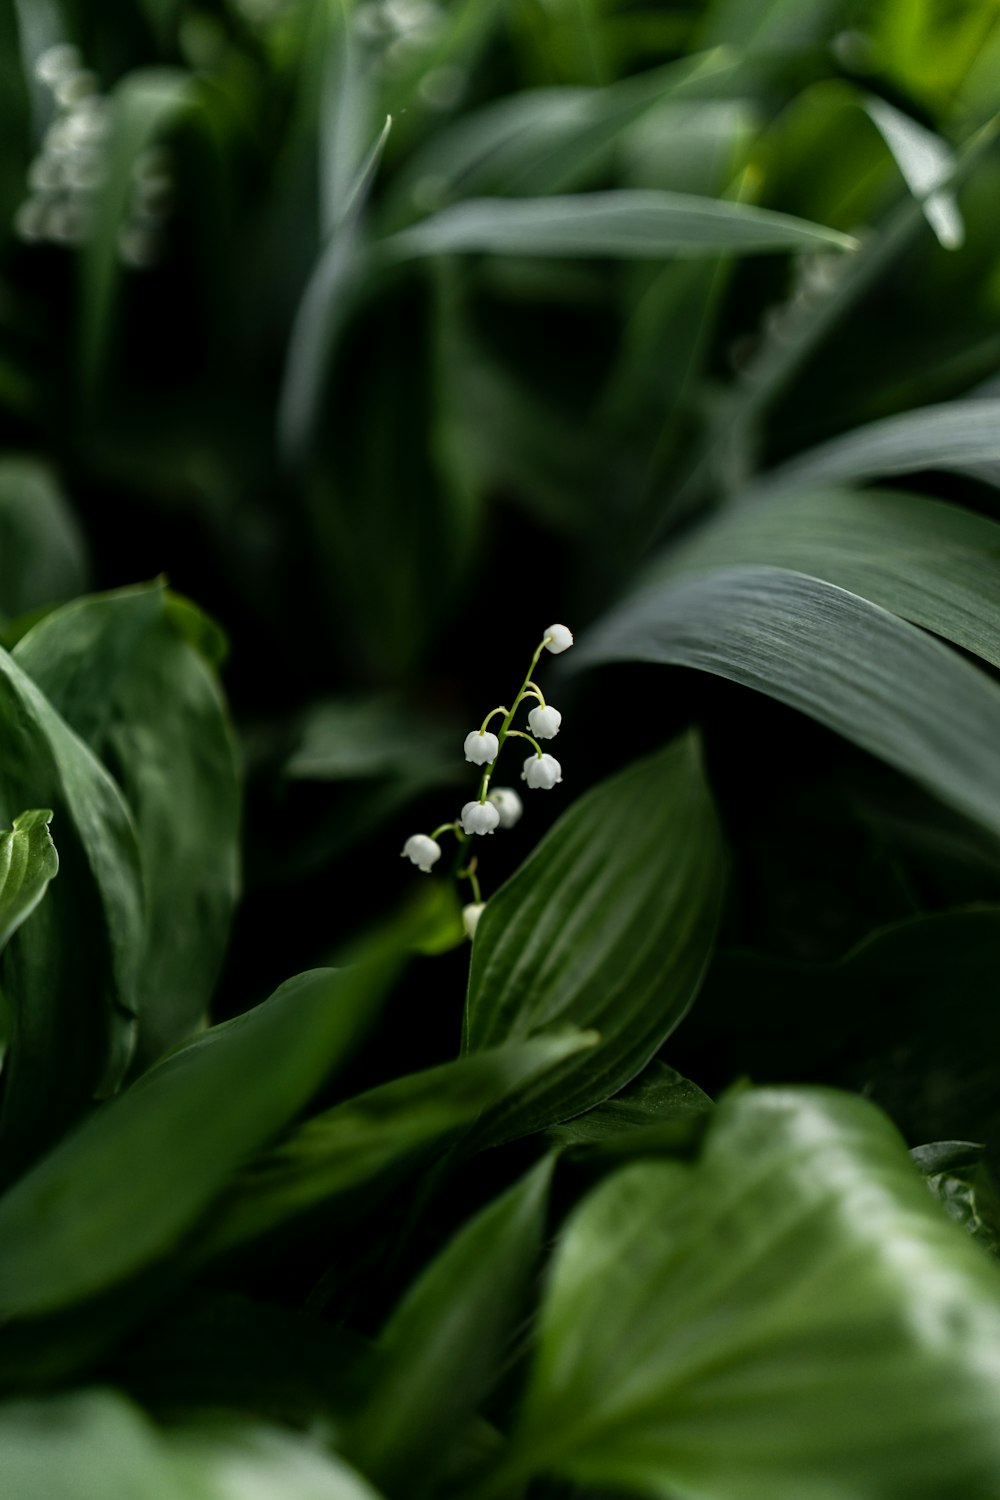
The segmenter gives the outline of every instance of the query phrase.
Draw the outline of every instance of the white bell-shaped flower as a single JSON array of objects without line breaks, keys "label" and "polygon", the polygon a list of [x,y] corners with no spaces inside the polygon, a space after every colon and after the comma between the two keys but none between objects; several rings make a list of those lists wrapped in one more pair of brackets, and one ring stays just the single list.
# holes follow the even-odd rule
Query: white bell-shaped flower
[{"label": "white bell-shaped flower", "polygon": [[472,731],[466,737],[464,742],[465,760],[478,765],[493,763],[499,751],[499,741],[496,735],[488,731]]},{"label": "white bell-shaped flower", "polygon": [[562,781],[561,764],[548,753],[540,756],[534,755],[525,760],[522,777],[531,789],[550,789]]},{"label": "white bell-shaped flower", "polygon": [[574,638],[572,633],[564,624],[553,624],[548,627],[545,633],[545,646],[552,654],[560,654],[574,644]]},{"label": "white bell-shaped flower", "polygon": [[560,711],[550,705],[544,707],[538,706],[530,711],[528,717],[529,728],[536,739],[550,739],[555,737],[559,730],[562,719]]},{"label": "white bell-shaped flower", "polygon": [[416,834],[407,839],[402,852],[402,857],[406,857],[424,873],[429,873],[436,862],[440,859],[442,852],[440,845],[433,839],[423,834]]},{"label": "white bell-shaped flower", "polygon": [[474,937],[482,914],[485,909],[485,902],[467,904],[463,909],[462,914],[463,927],[466,935],[471,941]]},{"label": "white bell-shaped flower", "polygon": [[477,834],[492,834],[501,821],[498,809],[490,802],[481,803],[477,801],[471,801],[462,806],[461,821],[464,832],[468,835]]},{"label": "white bell-shaped flower", "polygon": [[523,802],[517,791],[513,788],[499,787],[492,790],[489,794],[489,801],[495,805],[499,814],[499,827],[509,829],[516,825],[523,813]]}]

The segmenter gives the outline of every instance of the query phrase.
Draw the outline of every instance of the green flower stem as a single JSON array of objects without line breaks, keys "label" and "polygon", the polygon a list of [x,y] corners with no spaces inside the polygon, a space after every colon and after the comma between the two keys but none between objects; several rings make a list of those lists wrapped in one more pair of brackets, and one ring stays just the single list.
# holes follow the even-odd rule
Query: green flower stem
[{"label": "green flower stem", "polygon": [[451,831],[457,835],[459,832],[458,820],[451,820],[438,826],[429,836],[436,840],[441,834]]},{"label": "green flower stem", "polygon": [[474,858],[466,868],[457,872],[459,878],[468,880],[472,889],[474,900],[478,903],[482,903],[482,898],[480,886],[475,868],[476,862]]},{"label": "green flower stem", "polygon": [[487,727],[491,720],[498,714],[503,715],[507,714],[506,706],[500,706],[491,710],[482,723],[479,733],[481,734],[485,733]]},{"label": "green flower stem", "polygon": [[543,752],[537,741],[530,735],[523,731],[511,730],[510,737],[519,737],[528,740],[534,748],[538,758],[542,758]]},{"label": "green flower stem", "polygon": [[[536,648],[527,673],[520,689],[498,732],[498,748],[496,757],[485,769],[481,778],[478,800],[481,804],[485,803],[491,776],[508,734],[521,732],[511,731],[510,727],[518,707],[523,700],[532,690],[537,694],[538,690],[534,686],[532,677],[549,637],[545,637]],[[543,753],[536,746],[539,755]]]}]

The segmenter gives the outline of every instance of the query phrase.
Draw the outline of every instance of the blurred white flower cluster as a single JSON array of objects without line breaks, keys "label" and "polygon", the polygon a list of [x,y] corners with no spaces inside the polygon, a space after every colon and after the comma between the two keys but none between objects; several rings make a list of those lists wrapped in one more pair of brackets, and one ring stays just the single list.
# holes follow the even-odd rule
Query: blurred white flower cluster
[{"label": "blurred white flower cluster", "polygon": [[[36,59],[35,74],[51,95],[52,115],[37,154],[28,170],[28,195],[17,211],[15,228],[25,242],[74,246],[85,242],[93,230],[97,197],[108,173],[111,114],[108,99],[100,93],[96,76],[83,66],[77,47],[64,43],[49,48]],[[118,241],[120,260],[129,267],[140,268],[155,264],[161,248],[163,225],[170,208],[173,194],[169,157],[165,149],[153,146],[139,155],[133,167],[131,190]]]}]

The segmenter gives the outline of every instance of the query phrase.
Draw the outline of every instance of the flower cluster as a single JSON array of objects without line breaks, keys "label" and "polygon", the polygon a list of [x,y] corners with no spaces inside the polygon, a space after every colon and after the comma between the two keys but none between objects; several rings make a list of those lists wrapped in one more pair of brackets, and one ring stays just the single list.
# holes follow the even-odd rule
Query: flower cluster
[{"label": "flower cluster", "polygon": [[[45,50],[35,62],[35,77],[51,97],[51,116],[39,150],[28,170],[28,196],[21,204],[14,219],[17,233],[24,242],[79,245],[93,235],[97,197],[110,171],[111,104],[100,90],[95,74],[83,66],[77,47],[62,42]],[[154,265],[159,253],[163,223],[169,211],[173,192],[169,158],[162,148],[153,146],[140,153],[133,165],[128,202],[119,232],[118,253],[123,264],[136,269]]]},{"label": "flower cluster", "polygon": [[[472,836],[491,834],[498,828],[513,828],[523,813],[522,799],[513,787],[490,788],[490,781],[502,747],[508,738],[523,738],[531,744],[534,752],[524,760],[521,778],[530,789],[550,790],[562,781],[562,769],[558,760],[541,749],[540,741],[553,739],[558,733],[563,719],[559,710],[548,704],[532,677],[543,651],[559,654],[573,645],[573,635],[565,625],[553,624],[548,629],[536,649],[523,684],[509,709],[502,705],[490,711],[479,728],[469,732],[464,741],[465,761],[483,768],[477,796],[463,805],[459,818],[442,825],[429,835],[415,834],[406,840],[402,853],[423,873],[429,873],[443,854],[438,838],[451,831],[461,843]],[[475,900],[463,909],[465,933],[472,938],[485,905],[482,900],[474,857],[456,874],[470,883]],[[526,699],[536,700],[527,717],[530,733],[512,727],[518,709]],[[501,721],[496,733],[487,727],[498,717]]]}]

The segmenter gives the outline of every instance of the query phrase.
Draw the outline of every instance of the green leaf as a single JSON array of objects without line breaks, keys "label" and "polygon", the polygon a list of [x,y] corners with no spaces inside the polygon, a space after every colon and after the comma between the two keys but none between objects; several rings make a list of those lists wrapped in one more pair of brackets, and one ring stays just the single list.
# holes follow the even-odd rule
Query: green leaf
[{"label": "green leaf", "polygon": [[849,1496],[984,1500],[994,1494],[1000,1459],[1000,1273],[935,1206],[890,1124],[865,1100],[824,1090],[770,1088],[731,1096],[718,1107],[698,1164],[638,1163],[613,1176],[586,1199],[567,1226],[554,1261],[529,1393],[506,1469],[472,1493],[506,1495],[510,1477],[540,1470],[672,1500],[678,1495],[745,1500],[845,1500]]},{"label": "green leaf", "polygon": [[864,108],[888,146],[909,189],[922,206],[925,217],[943,247],[954,250],[962,246],[965,236],[964,225],[954,194],[940,186],[952,176],[954,169],[954,154],[942,138],[877,96],[871,96],[865,101]]},{"label": "green leaf", "polygon": [[674,579],[626,603],[597,626],[576,652],[577,665],[633,660],[693,667],[750,686],[806,714],[916,779],[944,802],[1000,833],[1000,793],[996,773],[996,747],[1000,740],[1000,689],[992,680],[922,631],[850,592],[802,574],[777,568],[744,566]]},{"label": "green leaf", "polygon": [[87,566],[83,536],[51,471],[43,464],[28,458],[6,458],[0,462],[0,615],[9,619],[82,592],[86,585]]},{"label": "green leaf", "polygon": [[644,586],[651,588],[677,576],[745,565],[772,566],[807,574],[847,590],[944,637],[996,665],[1000,665],[1000,619],[995,604],[1000,595],[1000,525],[961,508],[918,495],[830,490],[817,492],[782,492],[772,497],[761,493],[726,508],[667,552],[649,568]]},{"label": "green leaf", "polygon": [[17,929],[31,914],[42,899],[50,881],[57,873],[59,864],[57,851],[48,831],[53,813],[48,809],[26,811],[14,818],[11,829],[0,832],[0,950],[4,947]]},{"label": "green leaf", "polygon": [[347,1436],[345,1451],[388,1492],[423,1494],[449,1456],[450,1447],[498,1377],[508,1340],[520,1314],[541,1246],[553,1161],[548,1157],[464,1226],[409,1290],[383,1334],[381,1374],[356,1427]]},{"label": "green leaf", "polygon": [[78,336],[79,378],[85,400],[90,401],[100,383],[113,327],[115,304],[121,276],[119,239],[129,212],[136,164],[144,150],[191,106],[194,98],[194,79],[179,70],[150,68],[127,73],[112,94],[113,115],[107,174],[96,197],[94,226],[83,252],[81,270],[82,282]]},{"label": "green leaf", "polygon": [[1000,401],[993,399],[959,401],[921,408],[862,426],[802,454],[786,464],[763,475],[752,485],[752,492],[802,491],[845,483],[861,483],[871,479],[931,469],[970,474],[996,484],[1000,459]]},{"label": "green leaf", "polygon": [[233,736],[219,686],[209,666],[176,626],[174,608],[161,584],[86,598],[49,614],[20,640],[13,655],[63,716],[118,779],[135,817],[148,895],[148,929],[139,994],[139,1053],[149,1061],[190,1034],[204,1015],[220,968],[239,886],[240,781]]},{"label": "green leaf", "polygon": [[434,133],[403,170],[392,189],[390,220],[409,218],[425,193],[431,191],[442,200],[499,193],[526,197],[566,193],[601,169],[612,155],[624,130],[666,99],[683,99],[709,92],[734,68],[734,59],[720,50],[632,75],[603,88],[556,88],[521,90],[462,115],[455,123]]},{"label": "green leaf", "polygon": [[664,1063],[654,1060],[625,1090],[587,1112],[553,1128],[548,1132],[550,1139],[562,1146],[608,1146],[614,1149],[621,1143],[627,1151],[631,1139],[655,1131],[662,1139],[662,1127],[687,1126],[712,1110],[712,1100],[695,1084]]},{"label": "green leaf", "polygon": [[384,253],[394,259],[475,252],[537,256],[650,258],[695,257],[724,253],[745,254],[821,248],[852,251],[857,243],[847,235],[795,217],[737,202],[666,191],[636,189],[534,199],[487,198],[462,201],[381,243]]},{"label": "green leaf", "polygon": [[0,1407],[0,1444],[4,1451],[4,1500],[138,1500],[249,1500],[250,1495],[281,1494],[284,1500],[379,1500],[374,1491],[345,1464],[308,1437],[235,1417],[158,1431],[143,1412],[112,1390],[92,1389],[43,1400],[12,1402]]},{"label": "green leaf", "polygon": [[470,1052],[535,1035],[560,1022],[597,1030],[602,1040],[595,1053],[571,1059],[552,1074],[523,1089],[485,1117],[479,1135],[490,1140],[508,1139],[577,1115],[616,1092],[645,1066],[693,1002],[712,951],[724,888],[726,858],[697,738],[692,732],[589,791],[566,812],[515,875],[487,904],[474,941],[465,1022],[464,1049]]},{"label": "green leaf", "polygon": [[[242,1245],[313,1209],[329,1208],[349,1193],[383,1194],[397,1179],[446,1147],[488,1107],[597,1041],[593,1034],[572,1032],[501,1046],[383,1084],[311,1118],[246,1168],[199,1239],[198,1257],[208,1259]],[[340,1208],[337,1215],[342,1224],[346,1209]]]},{"label": "green leaf", "polygon": [[26,808],[51,808],[59,834],[60,876],[32,918],[14,936],[3,956],[3,991],[12,1008],[13,1033],[7,1058],[0,1133],[3,1152],[2,1175],[9,1177],[59,1135],[92,1101],[93,1095],[116,1087],[132,1054],[139,972],[145,941],[144,896],[137,843],[130,813],[115,782],[10,655],[0,650],[0,733],[4,751],[0,774],[0,825]]},{"label": "green leaf", "polygon": [[90,1297],[172,1251],[240,1165],[292,1119],[356,1045],[401,959],[392,947],[368,963],[344,971],[316,970],[287,981],[263,1005],[213,1029],[165,1059],[81,1125],[13,1187],[0,1204],[0,1307],[4,1315],[35,1316]]}]

